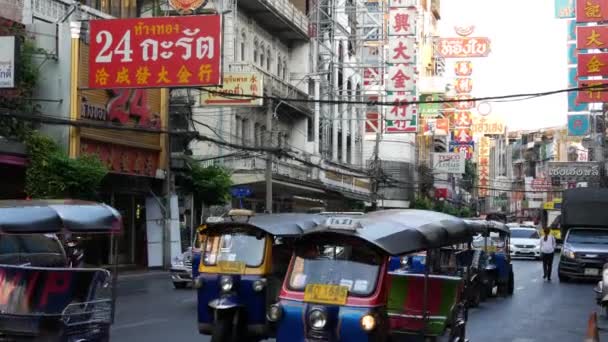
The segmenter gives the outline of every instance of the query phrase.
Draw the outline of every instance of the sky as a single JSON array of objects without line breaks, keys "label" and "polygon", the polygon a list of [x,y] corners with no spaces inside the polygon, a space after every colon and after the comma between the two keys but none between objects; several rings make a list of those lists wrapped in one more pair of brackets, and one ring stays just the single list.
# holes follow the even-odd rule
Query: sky
[{"label": "sky", "polygon": [[[477,97],[550,91],[567,88],[567,25],[565,19],[554,19],[554,0],[441,0],[440,37],[457,37],[453,27],[475,25],[475,30],[471,36],[486,37],[491,39],[491,52],[487,58],[472,58],[473,66],[473,96]],[[534,129],[566,124],[567,118],[567,97],[566,93],[517,102],[491,102],[491,115],[501,116],[505,121],[509,131],[523,129]],[[446,74],[453,75],[453,60],[446,60],[447,67]]]}]

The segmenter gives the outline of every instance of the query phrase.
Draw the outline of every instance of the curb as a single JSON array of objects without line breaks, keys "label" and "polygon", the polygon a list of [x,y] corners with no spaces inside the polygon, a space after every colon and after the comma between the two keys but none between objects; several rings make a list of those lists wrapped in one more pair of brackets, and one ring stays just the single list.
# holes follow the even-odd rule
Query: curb
[{"label": "curb", "polygon": [[163,275],[167,275],[168,276],[170,272],[162,270],[157,270],[159,271],[148,271],[138,272],[118,273],[117,277],[118,281],[123,280],[151,277]]}]

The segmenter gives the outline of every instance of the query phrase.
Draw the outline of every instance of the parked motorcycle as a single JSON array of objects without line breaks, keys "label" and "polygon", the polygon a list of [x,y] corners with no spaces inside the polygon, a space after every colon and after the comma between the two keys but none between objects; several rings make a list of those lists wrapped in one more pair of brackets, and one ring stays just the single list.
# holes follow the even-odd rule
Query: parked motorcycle
[{"label": "parked motorcycle", "polygon": [[602,308],[602,311],[607,318],[608,316],[608,263],[603,265],[602,280],[598,282],[598,283],[594,290],[596,294],[596,301],[598,305]]}]

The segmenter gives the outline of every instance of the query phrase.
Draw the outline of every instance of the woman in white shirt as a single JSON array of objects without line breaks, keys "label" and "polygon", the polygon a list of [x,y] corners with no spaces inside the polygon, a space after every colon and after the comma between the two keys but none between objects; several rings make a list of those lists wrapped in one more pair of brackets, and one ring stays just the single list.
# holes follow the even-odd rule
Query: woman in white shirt
[{"label": "woman in white shirt", "polygon": [[540,242],[540,251],[542,256],[543,268],[543,279],[547,279],[547,281],[551,281],[551,277],[553,260],[554,255],[556,246],[556,241],[554,236],[550,234],[550,230],[547,226],[544,230],[544,235]]}]

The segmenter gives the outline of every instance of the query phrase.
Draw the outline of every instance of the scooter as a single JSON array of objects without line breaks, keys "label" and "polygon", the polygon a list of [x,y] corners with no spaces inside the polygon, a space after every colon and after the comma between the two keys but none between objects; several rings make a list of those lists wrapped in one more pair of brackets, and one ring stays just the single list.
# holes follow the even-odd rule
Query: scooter
[{"label": "scooter", "polygon": [[602,276],[602,280],[598,282],[597,286],[593,289],[596,294],[596,302],[602,309],[602,311],[607,318],[608,316],[608,262],[603,267]]}]

